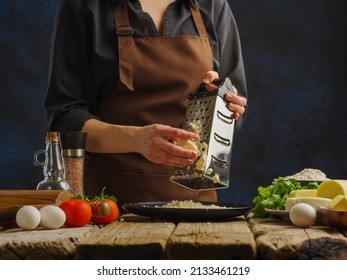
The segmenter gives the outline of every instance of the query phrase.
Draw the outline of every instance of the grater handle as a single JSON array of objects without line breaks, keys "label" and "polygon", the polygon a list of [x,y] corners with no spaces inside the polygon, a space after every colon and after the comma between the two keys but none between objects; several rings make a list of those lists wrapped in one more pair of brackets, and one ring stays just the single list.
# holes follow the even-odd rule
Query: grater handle
[{"label": "grater handle", "polygon": [[[213,79],[212,84],[218,87],[220,87],[223,83],[225,79],[223,78],[219,78],[214,80]],[[206,86],[205,88],[206,84],[205,83],[201,83],[198,88],[193,92],[195,93],[202,92],[206,91]]]},{"label": "grater handle", "polygon": [[213,80],[212,83],[213,84],[219,87],[224,83],[225,79],[223,78],[220,78]]},{"label": "grater handle", "polygon": [[195,98],[218,94],[220,97],[224,98],[224,95],[228,92],[233,92],[233,89],[232,84],[229,78],[227,77],[225,78],[219,78],[212,81],[212,84],[217,85],[215,86],[219,87],[211,91],[207,91],[205,86],[207,85],[205,83],[201,83],[197,89],[189,95],[188,99],[195,99]]},{"label": "grater handle", "polygon": [[227,77],[222,81],[225,83],[221,83],[218,90],[218,95],[223,98],[224,98],[224,95],[228,92],[234,93],[232,92],[234,92],[231,80]]}]

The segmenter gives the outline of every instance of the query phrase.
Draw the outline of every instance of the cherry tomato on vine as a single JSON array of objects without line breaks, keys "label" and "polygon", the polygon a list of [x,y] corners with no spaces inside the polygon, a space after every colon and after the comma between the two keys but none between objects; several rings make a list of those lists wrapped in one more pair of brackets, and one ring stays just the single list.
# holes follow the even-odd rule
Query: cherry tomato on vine
[{"label": "cherry tomato on vine", "polygon": [[71,199],[66,201],[65,201],[60,204],[60,208],[64,211],[66,216],[66,220],[64,225],[68,227],[81,227],[85,225],[89,222],[90,222],[92,215],[92,209],[91,205],[87,202],[83,200],[79,199]]},{"label": "cherry tomato on vine", "polygon": [[118,218],[119,210],[117,203],[112,199],[105,198],[102,198],[98,199],[93,199],[90,203],[90,204],[92,208],[92,213],[91,222],[95,223],[96,224],[108,224],[114,221]]},{"label": "cherry tomato on vine", "polygon": [[92,210],[92,213],[91,222],[101,225],[102,224],[108,224],[114,221],[118,218],[119,213],[119,209],[117,203],[117,198],[113,195],[105,195],[104,192],[106,187],[104,187],[101,192],[100,196],[96,196],[91,200],[89,202],[91,206]]}]

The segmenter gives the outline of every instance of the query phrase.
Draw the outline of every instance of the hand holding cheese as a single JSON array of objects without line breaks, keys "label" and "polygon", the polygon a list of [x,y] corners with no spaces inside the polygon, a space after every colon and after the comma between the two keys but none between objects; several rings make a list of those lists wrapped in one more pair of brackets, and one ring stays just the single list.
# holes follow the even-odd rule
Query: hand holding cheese
[{"label": "hand holding cheese", "polygon": [[186,149],[191,150],[197,153],[198,155],[199,151],[199,150],[197,146],[192,140],[188,139],[186,140],[180,140],[176,142],[176,145],[180,146]]}]

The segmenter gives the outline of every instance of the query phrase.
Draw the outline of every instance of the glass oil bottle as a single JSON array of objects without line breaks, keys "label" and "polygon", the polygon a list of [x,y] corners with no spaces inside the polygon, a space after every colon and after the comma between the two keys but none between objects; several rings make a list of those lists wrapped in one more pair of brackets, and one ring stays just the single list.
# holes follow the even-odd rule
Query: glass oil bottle
[{"label": "glass oil bottle", "polygon": [[[71,188],[69,184],[64,177],[64,165],[61,153],[61,145],[59,136],[59,132],[48,132],[46,138],[46,149],[41,149],[35,152],[34,157],[34,164],[38,166],[42,166],[43,168],[44,179],[38,183],[36,190],[62,190],[71,192]],[[39,156],[43,154],[44,156],[44,161],[39,161]]]}]

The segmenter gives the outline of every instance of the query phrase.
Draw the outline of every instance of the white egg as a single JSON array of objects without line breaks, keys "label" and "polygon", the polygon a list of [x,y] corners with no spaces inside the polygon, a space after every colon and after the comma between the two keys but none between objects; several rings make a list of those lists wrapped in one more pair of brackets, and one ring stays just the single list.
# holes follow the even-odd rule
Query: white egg
[{"label": "white egg", "polygon": [[298,203],[293,206],[290,210],[289,215],[291,221],[295,226],[300,227],[309,227],[315,224],[316,220],[316,209],[310,205],[305,203]]},{"label": "white egg", "polygon": [[16,222],[18,226],[19,227],[26,230],[32,230],[36,228],[39,224],[41,219],[41,216],[39,211],[36,207],[28,205],[22,207],[17,211],[16,216]]},{"label": "white egg", "polygon": [[54,205],[46,205],[40,209],[41,216],[41,220],[40,225],[46,229],[56,229],[61,227],[64,225],[66,218],[65,212],[59,207]]}]

